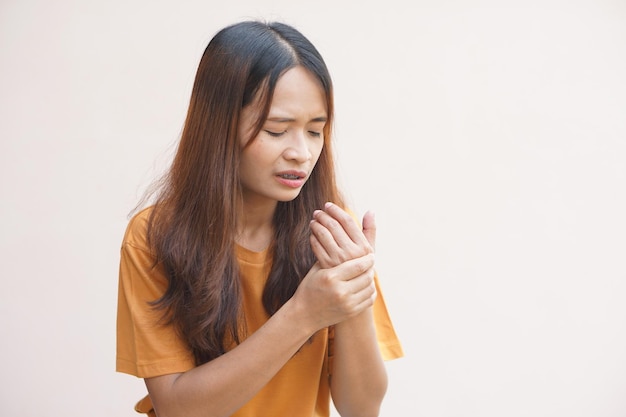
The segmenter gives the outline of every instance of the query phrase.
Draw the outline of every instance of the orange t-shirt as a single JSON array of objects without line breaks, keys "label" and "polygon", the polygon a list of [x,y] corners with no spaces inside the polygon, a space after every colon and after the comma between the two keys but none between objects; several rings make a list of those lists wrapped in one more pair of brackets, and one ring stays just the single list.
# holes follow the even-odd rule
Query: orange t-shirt
[{"label": "orange t-shirt", "polygon": [[[195,366],[193,356],[172,325],[164,325],[160,320],[162,312],[153,310],[149,303],[161,297],[167,287],[167,280],[163,270],[154,264],[154,258],[146,241],[146,229],[150,208],[139,213],[130,221],[122,243],[119,278],[116,371],[144,378],[188,371]],[[324,329],[315,334],[310,343],[306,343],[283,367],[262,390],[232,416],[236,417],[306,415],[318,417],[329,416],[330,393],[329,388],[329,359],[333,356],[328,346],[332,346],[332,330]],[[261,297],[270,269],[272,260],[267,251],[255,252],[236,245],[236,254],[239,264],[243,298],[243,306],[247,329],[251,333],[261,327],[269,318],[262,305]],[[374,307],[374,315],[379,346],[384,360],[401,357],[403,352],[390,319],[376,278],[378,294]],[[136,410],[154,415],[148,396],[137,404]]]}]

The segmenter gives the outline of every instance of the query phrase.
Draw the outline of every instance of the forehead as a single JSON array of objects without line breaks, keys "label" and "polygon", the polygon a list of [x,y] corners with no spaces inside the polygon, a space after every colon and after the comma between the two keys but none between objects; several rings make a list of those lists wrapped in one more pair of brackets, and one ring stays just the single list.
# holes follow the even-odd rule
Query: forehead
[{"label": "forehead", "polygon": [[255,135],[269,119],[294,121],[309,122],[329,119],[327,96],[320,80],[311,72],[303,67],[293,67],[284,72],[278,79],[271,98],[271,102],[268,102],[269,87],[267,80],[255,95],[252,101],[242,109],[238,127],[238,133],[244,142]]},{"label": "forehead", "polygon": [[313,113],[318,117],[327,112],[327,100],[326,93],[320,81],[317,76],[308,70],[301,66],[297,66],[288,70],[280,76],[277,82],[273,93],[270,112],[279,111]]}]

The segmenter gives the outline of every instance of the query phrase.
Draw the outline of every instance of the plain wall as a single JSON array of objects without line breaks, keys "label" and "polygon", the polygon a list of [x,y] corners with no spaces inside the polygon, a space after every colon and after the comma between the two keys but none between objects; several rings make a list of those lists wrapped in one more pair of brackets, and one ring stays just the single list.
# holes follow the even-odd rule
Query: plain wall
[{"label": "plain wall", "polygon": [[373,208],[378,218],[377,264],[387,303],[407,357],[388,363],[390,385],[381,416],[468,417],[626,416],[626,21],[624,1],[481,1],[419,0],[294,2],[285,0],[195,1],[85,1],[1,0],[0,5],[0,309],[0,416],[131,417],[134,402],[146,392],[142,380],[115,372],[115,325],[119,248],[128,215],[152,179],[166,167],[180,133],[196,67],[208,40],[223,26],[247,18],[279,19],[297,26],[316,44],[328,63],[336,86],[336,142],[341,183],[357,214]]}]

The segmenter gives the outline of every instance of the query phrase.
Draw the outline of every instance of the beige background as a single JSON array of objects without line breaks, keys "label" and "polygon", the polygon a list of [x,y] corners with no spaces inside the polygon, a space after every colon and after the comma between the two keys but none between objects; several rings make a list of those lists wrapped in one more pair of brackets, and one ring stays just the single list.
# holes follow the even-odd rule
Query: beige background
[{"label": "beige background", "polygon": [[626,3],[606,0],[486,1],[417,0],[296,2],[292,0],[186,1],[1,0],[0,5],[0,317],[0,416],[132,417],[132,405],[145,391],[142,380],[114,373],[118,249],[129,212],[151,179],[166,166],[181,128],[196,66],[205,45],[218,28],[245,18],[280,19],[299,27],[321,50],[335,78],[337,106],[337,141],[341,180],[356,211],[376,210],[379,227],[378,266],[388,304],[408,356],[389,364],[390,388],[381,416],[443,417],[587,416],[622,417],[626,414],[626,33]]}]

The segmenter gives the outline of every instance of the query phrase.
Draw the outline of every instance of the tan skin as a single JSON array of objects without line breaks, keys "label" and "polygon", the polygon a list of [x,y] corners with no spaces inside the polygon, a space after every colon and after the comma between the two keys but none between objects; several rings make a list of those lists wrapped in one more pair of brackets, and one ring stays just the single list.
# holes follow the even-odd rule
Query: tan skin
[{"label": "tan skin", "polygon": [[[387,386],[386,372],[377,346],[371,310],[376,296],[374,281],[374,257],[375,225],[373,216],[365,214],[362,231],[345,211],[332,203],[312,214],[311,229],[311,242],[318,261],[305,276],[295,294],[259,329],[232,350],[213,360],[186,372],[147,378],[145,382],[155,409],[160,417],[230,416],[249,401],[285,364],[312,335],[321,329],[335,324],[335,356],[331,392],[336,407],[342,416],[376,417]],[[272,218],[277,202],[295,198],[302,187],[285,186],[277,173],[296,171],[308,175],[314,167],[323,146],[322,130],[325,118],[324,92],[313,76],[299,66],[285,73],[277,83],[268,120],[264,128],[249,146],[243,148],[241,177],[244,191],[237,243],[249,249],[258,251],[267,247],[272,236]],[[245,108],[240,128],[243,145],[248,140],[245,136],[254,119],[255,107]]]},{"label": "tan skin", "polygon": [[[335,357],[331,383],[331,394],[336,408],[342,416],[377,416],[379,408],[387,388],[387,379],[386,370],[377,343],[371,306],[356,315],[336,324],[334,350]],[[314,219],[311,223],[311,243],[320,265],[325,268],[332,268],[363,256],[373,255],[375,246],[376,228],[373,212],[367,212],[363,218],[363,229],[361,230],[349,214],[334,204],[327,203],[325,209],[314,212]]]}]

